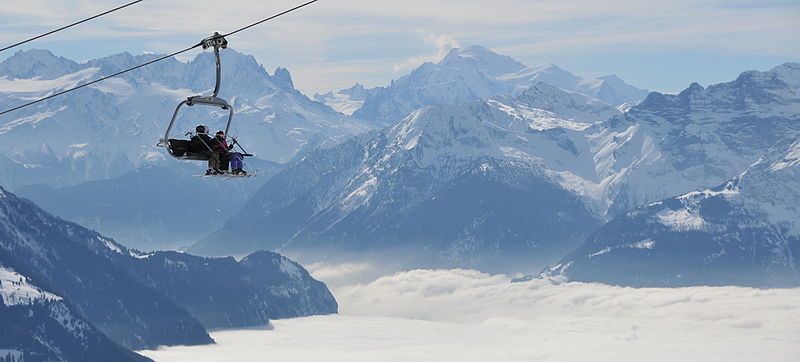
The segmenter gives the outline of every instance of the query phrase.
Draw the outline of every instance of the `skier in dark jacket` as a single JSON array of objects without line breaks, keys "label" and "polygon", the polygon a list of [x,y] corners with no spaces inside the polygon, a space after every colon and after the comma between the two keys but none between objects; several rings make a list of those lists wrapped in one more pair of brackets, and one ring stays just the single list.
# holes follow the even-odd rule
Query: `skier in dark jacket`
[{"label": "skier in dark jacket", "polygon": [[214,175],[224,173],[220,168],[220,160],[219,153],[215,151],[213,147],[216,143],[215,139],[212,139],[208,134],[207,126],[199,125],[196,128],[196,133],[190,140],[190,144],[192,152],[209,155],[208,166],[206,171],[206,175]]}]

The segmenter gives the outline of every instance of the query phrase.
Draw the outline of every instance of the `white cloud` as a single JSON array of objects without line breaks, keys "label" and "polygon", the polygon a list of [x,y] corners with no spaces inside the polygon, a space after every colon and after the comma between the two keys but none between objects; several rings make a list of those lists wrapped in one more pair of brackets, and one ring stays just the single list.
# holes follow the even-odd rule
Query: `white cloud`
[{"label": "white cloud", "polygon": [[372,280],[367,276],[375,272],[375,268],[371,264],[364,262],[355,262],[336,264],[330,264],[323,262],[317,262],[306,266],[306,268],[312,276],[316,279],[324,281],[330,287],[334,287],[344,285],[348,285],[360,282]]},{"label": "white cloud", "polygon": [[145,353],[161,361],[196,360],[258,360],[267,355],[276,360],[374,361],[390,360],[463,361],[509,360],[580,361],[590,360],[639,361],[713,360],[726,361],[794,361],[800,350],[800,289],[768,290],[734,287],[713,287],[633,289],[596,284],[573,283],[555,284],[542,280],[512,284],[507,276],[486,274],[471,270],[414,270],[383,277],[368,283],[334,289],[342,315],[273,321],[273,328],[268,330],[218,331],[211,334],[218,345],[199,347],[175,347]]},{"label": "white cloud", "polygon": [[432,46],[436,49],[434,54],[411,57],[403,63],[395,65],[392,70],[396,73],[405,73],[416,68],[417,67],[426,62],[437,62],[444,58],[452,49],[460,47],[460,43],[453,37],[447,34],[438,34],[430,33],[425,35],[424,39],[425,45]]},{"label": "white cloud", "polygon": [[[597,284],[571,283],[557,284],[544,280],[535,280],[523,283],[510,283],[510,278],[504,275],[490,275],[472,270],[414,270],[380,278],[368,284],[343,287],[335,290],[343,314],[367,316],[384,316],[456,322],[483,321],[497,316],[534,317],[542,315],[644,318],[654,320],[684,318],[689,321],[701,314],[704,321],[717,323],[731,327],[746,321],[758,321],[764,325],[789,321],[798,322],[796,329],[800,330],[800,289],[782,290],[763,290],[735,287],[647,288],[636,289]],[[784,309],[786,303],[799,303],[788,310]]]}]

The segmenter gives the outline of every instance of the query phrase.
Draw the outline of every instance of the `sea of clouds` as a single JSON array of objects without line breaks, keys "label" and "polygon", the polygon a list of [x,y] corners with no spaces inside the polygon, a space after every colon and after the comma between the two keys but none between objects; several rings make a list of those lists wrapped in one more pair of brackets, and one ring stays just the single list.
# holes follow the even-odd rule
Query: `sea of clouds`
[{"label": "sea of clouds", "polygon": [[[534,360],[557,361],[613,360],[618,361],[796,361],[800,353],[800,289],[758,289],[734,287],[646,288],[635,289],[598,284],[572,283],[544,280],[512,283],[509,276],[458,270],[416,270],[394,273],[371,281],[332,287],[340,306],[340,315],[275,321],[264,329],[218,331],[211,333],[218,345],[195,347],[174,347],[142,352],[160,361],[185,360],[288,360],[367,361],[385,360],[478,361]],[[348,278],[348,273],[361,274],[373,269],[367,264],[352,264],[341,266],[318,266],[314,275],[324,280],[325,273],[341,282]]]}]

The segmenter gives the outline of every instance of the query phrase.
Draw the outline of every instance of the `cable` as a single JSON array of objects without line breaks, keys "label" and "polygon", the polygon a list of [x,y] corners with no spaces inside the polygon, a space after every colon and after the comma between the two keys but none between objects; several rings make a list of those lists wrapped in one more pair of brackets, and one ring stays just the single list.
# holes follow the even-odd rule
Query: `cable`
[{"label": "cable", "polygon": [[[120,75],[145,66],[183,53],[203,45],[203,43],[201,42],[185,49],[148,61],[144,63],[95,80],[69,89],[64,90],[42,98],[0,112],[0,116],[20,109],[70,92]],[[257,22],[231,32],[224,35],[223,37],[234,34],[278,17],[318,1],[319,0],[313,0],[308,2],[267,18],[261,20]]]},{"label": "cable", "polygon": [[2,48],[0,51],[1,52],[46,36],[88,21],[105,15],[138,3],[145,0],[137,0],[104,12],[82,20],[62,27],[37,36]]},{"label": "cable", "polygon": [[1,112],[0,115],[6,114],[25,107],[50,99],[64,94],[108,79],[148,65],[183,53],[201,46],[203,44],[200,43],[184,49],[152,60],[136,66],[95,80],[69,89],[55,93],[46,97],[29,102]]}]

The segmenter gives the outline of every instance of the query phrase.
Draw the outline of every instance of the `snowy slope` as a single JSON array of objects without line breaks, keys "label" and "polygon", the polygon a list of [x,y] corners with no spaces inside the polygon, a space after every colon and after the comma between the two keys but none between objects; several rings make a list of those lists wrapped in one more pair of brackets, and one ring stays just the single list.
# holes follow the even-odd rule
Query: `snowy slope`
[{"label": "snowy slope", "polygon": [[[425,63],[407,75],[395,80],[388,87],[370,89],[361,107],[352,115],[362,119],[394,124],[416,109],[429,105],[465,103],[500,95],[515,96],[538,83],[544,82],[566,90],[575,92],[595,98],[612,105],[616,105],[624,103],[635,104],[645,98],[648,92],[628,85],[615,76],[609,76],[596,79],[582,78],[553,65],[537,67],[528,67],[509,57],[495,53],[488,49],[477,46],[472,46],[453,50],[437,64]],[[326,103],[331,104],[335,101],[336,95],[326,98]]]},{"label": "snowy slope", "polygon": [[744,170],[783,137],[792,137],[800,132],[800,63],[786,63],[766,72],[750,71],[743,73],[734,81],[710,86],[706,89],[695,83],[678,95],[667,95],[653,93],[639,105],[632,108],[623,116],[588,134],[596,161],[597,173],[603,176],[610,217],[638,205],[722,183]]},{"label": "snowy slope", "polygon": [[31,304],[42,301],[58,301],[63,299],[59,296],[43,290],[31,284],[27,278],[17,273],[12,269],[5,268],[0,265],[0,300],[7,306]]},{"label": "snowy slope", "polygon": [[19,361],[60,360],[103,360],[126,361],[148,361],[150,360],[125,349],[110,340],[83,318],[59,296],[44,290],[32,284],[30,279],[12,269],[0,265],[0,337],[0,360],[12,357]]},{"label": "snowy slope", "polygon": [[766,155],[738,176],[716,188],[693,192],[635,209],[605,225],[579,248],[548,272],[562,274],[573,280],[593,281],[642,286],[719,285],[734,284],[761,287],[800,287],[800,138],[782,140]]},{"label": "snowy slope", "polygon": [[[117,176],[145,163],[157,162],[165,157],[164,150],[153,147],[163,133],[177,103],[189,96],[210,91],[214,84],[213,55],[206,52],[186,64],[170,59],[23,110],[0,117],[0,141],[7,145],[4,155],[19,163],[45,167],[37,154],[44,144],[57,158],[57,171],[41,174],[32,173],[30,183],[45,182],[56,185]],[[295,89],[288,71],[280,67],[271,75],[251,57],[229,49],[223,52],[223,74],[221,95],[234,105],[237,113],[231,134],[240,136],[242,145],[261,159],[285,163],[308,147],[335,144],[345,137],[367,131],[373,126],[338,113],[323,104],[310,100]],[[132,55],[123,53],[78,64],[42,50],[19,52],[0,63],[0,108],[5,109],[31,99],[73,86],[151,59],[158,55]],[[216,130],[224,127],[222,111],[205,108],[192,107],[176,125],[174,136],[179,137],[199,123],[203,123]],[[54,174],[66,180],[51,179]]]}]

